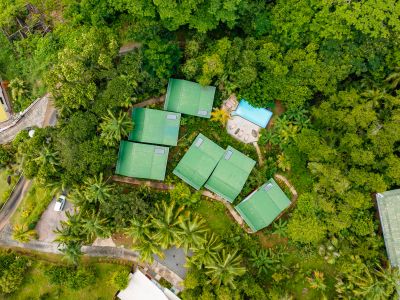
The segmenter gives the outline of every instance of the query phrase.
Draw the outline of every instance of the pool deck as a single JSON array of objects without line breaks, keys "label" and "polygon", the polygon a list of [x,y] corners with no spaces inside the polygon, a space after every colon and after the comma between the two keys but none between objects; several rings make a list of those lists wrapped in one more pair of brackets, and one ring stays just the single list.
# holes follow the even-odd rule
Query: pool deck
[{"label": "pool deck", "polygon": [[257,125],[239,116],[234,116],[228,120],[226,128],[228,133],[229,134],[236,139],[244,143],[250,143],[257,142],[259,138],[259,132],[261,128]]}]

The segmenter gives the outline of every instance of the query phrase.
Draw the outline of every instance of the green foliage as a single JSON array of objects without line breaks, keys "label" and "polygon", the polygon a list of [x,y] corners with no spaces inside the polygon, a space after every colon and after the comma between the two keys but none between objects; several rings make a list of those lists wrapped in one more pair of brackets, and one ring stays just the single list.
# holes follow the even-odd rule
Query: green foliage
[{"label": "green foliage", "polygon": [[174,201],[180,205],[189,206],[195,205],[197,203],[201,200],[201,193],[199,192],[192,193],[190,187],[186,184],[182,182],[178,182],[173,189],[169,190],[170,198],[173,202]]},{"label": "green foliage", "polygon": [[0,256],[0,290],[2,293],[9,294],[16,291],[20,286],[24,278],[25,273],[27,269],[30,265],[30,261],[25,257],[21,257],[14,254],[4,254],[3,252]]},{"label": "green foliage", "polygon": [[24,224],[22,225],[17,224],[13,229],[13,236],[12,234],[13,239],[20,242],[25,243],[29,242],[31,239],[36,238],[37,234],[35,230],[30,230],[27,225]]},{"label": "green foliage", "polygon": [[[59,115],[57,129],[37,129],[34,137],[29,139],[26,130],[19,134],[10,146],[0,147],[0,166],[18,169],[18,162],[26,178],[33,178],[48,188],[65,186],[72,189],[71,198],[78,210],[60,225],[58,240],[66,254],[74,264],[79,260],[81,245],[117,231],[128,232],[144,260],[152,260],[154,252],[162,257],[162,248],[181,246],[194,252],[188,266],[200,271],[190,273],[187,288],[182,294],[184,299],[266,299],[263,288],[270,291],[268,297],[276,300],[293,294],[297,298],[318,298],[329,292],[330,297],[388,298],[392,296],[394,271],[376,269],[375,263],[383,259],[382,240],[377,234],[371,194],[396,187],[400,184],[399,133],[399,65],[398,40],[400,29],[397,5],[384,0],[356,2],[282,1],[271,2],[240,0],[129,1],[125,0],[34,1],[52,27],[52,32],[45,35],[34,33],[11,43],[0,36],[0,73],[10,84],[14,110],[22,110],[33,100],[47,92],[52,92]],[[128,134],[131,122],[125,112],[133,103],[164,94],[168,77],[177,77],[217,86],[216,104],[233,93],[260,107],[267,107],[277,99],[276,112],[270,128],[262,130],[259,142],[266,165],[254,169],[240,196],[239,200],[279,170],[283,171],[299,192],[299,199],[289,216],[287,225],[281,222],[273,224],[273,233],[267,242],[260,237],[263,244],[287,244],[297,257],[274,257],[276,251],[261,251],[258,244],[230,221],[222,204],[208,203],[182,183],[168,193],[157,193],[142,189],[115,188],[105,183],[115,162],[118,142]],[[219,124],[193,117],[183,117],[182,136],[168,167],[172,169],[199,132],[205,131],[223,147],[230,145],[256,159],[255,150],[232,139]],[[15,16],[25,17],[24,3],[20,1],[3,1],[0,5],[0,26],[10,30],[16,30]],[[236,249],[242,249],[250,272],[271,275],[252,278],[241,276],[242,260],[234,255]],[[352,277],[340,268],[349,264],[355,255],[360,256],[359,273]],[[134,41],[137,48],[128,54],[118,55],[119,44]],[[345,292],[338,288],[334,292],[333,283],[339,272]],[[35,220],[45,201],[32,214]],[[21,236],[30,231],[21,227]],[[246,249],[258,249],[252,254]]]},{"label": "green foliage", "polygon": [[341,274],[337,277],[336,290],[341,297],[361,297],[369,299],[390,299],[397,293],[396,288],[400,275],[398,268],[393,268],[389,266],[388,268],[384,269],[379,265],[372,269],[363,264],[359,257],[352,257],[351,261],[342,266]]},{"label": "green foliage", "polygon": [[129,133],[133,128],[132,121],[130,117],[122,112],[116,118],[111,111],[108,111],[108,115],[103,118],[102,123],[100,123],[101,133],[101,141],[107,146],[115,146],[123,138],[127,137]]},{"label": "green foliage", "polygon": [[72,267],[60,266],[54,265],[56,266],[50,266],[45,272],[45,274],[48,278],[50,283],[56,285],[69,287],[68,288],[74,290],[79,290],[94,284],[96,280],[95,274],[93,270],[89,268],[82,268],[84,267],[76,268]]},{"label": "green foliage", "polygon": [[98,88],[95,81],[101,78],[101,72],[105,72],[113,67],[113,59],[117,53],[118,45],[113,35],[110,31],[103,28],[97,28],[93,27],[87,28],[82,27],[74,32],[66,41],[66,47],[58,53],[58,63],[50,70],[46,76],[46,82],[56,101],[56,105],[63,110],[76,110],[82,108],[88,108],[95,98]]},{"label": "green foliage", "polygon": [[132,190],[128,192],[123,192],[123,188],[118,188],[117,186],[109,199],[103,203],[100,204],[100,209],[102,216],[106,218],[110,221],[110,225],[115,226],[116,229],[123,229],[128,227],[130,221],[134,218],[146,218],[151,212],[152,207],[151,204],[155,199],[155,195],[146,189]]},{"label": "green foliage", "polygon": [[0,145],[0,168],[3,168],[9,165],[13,162],[14,158],[12,148],[4,145]]},{"label": "green foliage", "polygon": [[234,281],[235,277],[242,275],[246,272],[246,269],[240,265],[241,256],[236,251],[231,253],[228,252],[223,249],[210,264],[206,264],[206,273],[210,278],[209,282],[219,287],[222,284],[226,285],[234,289],[236,288]]},{"label": "green foliage", "polygon": [[129,276],[130,272],[127,270],[123,270],[121,271],[117,271],[113,273],[111,278],[110,281],[118,290],[122,290],[126,289],[129,283]]}]

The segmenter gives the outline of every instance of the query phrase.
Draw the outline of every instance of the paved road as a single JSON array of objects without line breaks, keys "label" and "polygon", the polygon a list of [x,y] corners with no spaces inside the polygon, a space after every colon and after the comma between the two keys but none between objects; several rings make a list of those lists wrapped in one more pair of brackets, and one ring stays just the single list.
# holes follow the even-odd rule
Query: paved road
[{"label": "paved road", "polygon": [[13,140],[16,135],[21,131],[29,127],[38,127],[55,126],[56,122],[56,110],[51,99],[51,94],[46,94],[45,96],[33,102],[25,111],[21,112],[21,115],[17,114],[11,124],[7,123],[2,123],[0,127],[0,144],[5,144]]},{"label": "paved road", "polygon": [[[58,245],[57,243],[35,240],[25,243],[18,242],[12,239],[12,229],[10,225],[8,225],[0,231],[0,246],[7,247],[20,248],[47,253],[62,254],[58,249]],[[134,251],[119,247],[97,246],[83,246],[81,250],[86,255],[94,257],[103,257],[126,260],[138,263],[139,261],[139,252]],[[182,283],[183,281],[182,277],[173,270],[169,269],[167,265],[160,261],[155,261],[149,268],[166,279],[177,288],[181,290],[183,289]]]},{"label": "paved road", "polygon": [[57,198],[55,196],[50,203],[47,208],[42,214],[39,221],[36,226],[36,230],[38,234],[38,240],[48,242],[53,242],[57,235],[53,232],[60,226],[61,221],[67,220],[66,212],[68,211],[73,214],[73,207],[72,203],[67,200],[64,209],[60,212],[54,211],[55,202]]},{"label": "paved road", "polygon": [[187,270],[185,266],[186,260],[186,256],[182,248],[177,248],[173,247],[164,251],[165,258],[163,259],[159,258],[157,255],[153,255],[155,259],[156,260],[161,263],[180,276],[180,277],[185,278],[187,273]]},{"label": "paved road", "polygon": [[0,230],[2,230],[8,222],[11,217],[24,197],[25,194],[28,190],[31,184],[31,181],[26,179],[22,176],[18,182],[11,195],[9,199],[2,208],[0,212]]}]

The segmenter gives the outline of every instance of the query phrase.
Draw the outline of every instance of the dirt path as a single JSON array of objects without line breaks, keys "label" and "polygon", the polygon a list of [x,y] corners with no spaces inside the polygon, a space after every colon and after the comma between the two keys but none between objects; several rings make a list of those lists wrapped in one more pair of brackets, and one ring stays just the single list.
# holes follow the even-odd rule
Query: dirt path
[{"label": "dirt path", "polygon": [[144,107],[160,103],[163,103],[165,100],[165,95],[161,95],[163,96],[151,98],[142,102],[138,103],[137,103],[132,106],[133,108]]},{"label": "dirt path", "polygon": [[254,142],[253,145],[255,148],[258,156],[258,160],[259,164],[260,167],[264,165],[264,162],[261,151],[257,142]]},{"label": "dirt path", "polygon": [[286,213],[294,207],[296,203],[298,198],[298,194],[295,188],[294,187],[285,176],[279,174],[275,174],[274,177],[276,181],[283,182],[290,190],[292,194],[291,202],[290,206],[280,213],[274,220],[274,222],[279,219]]},{"label": "dirt path", "polygon": [[292,203],[297,201],[298,195],[297,191],[296,190],[292,184],[291,184],[287,178],[282,175],[278,174],[275,174],[274,177],[275,179],[284,183],[290,190],[292,194],[292,200],[291,198]]}]

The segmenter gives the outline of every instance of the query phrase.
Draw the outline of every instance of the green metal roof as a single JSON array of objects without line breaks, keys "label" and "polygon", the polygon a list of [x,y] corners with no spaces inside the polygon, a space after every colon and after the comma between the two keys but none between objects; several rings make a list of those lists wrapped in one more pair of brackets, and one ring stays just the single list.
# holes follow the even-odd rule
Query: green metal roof
[{"label": "green metal roof", "polygon": [[126,141],[121,141],[119,150],[117,166],[116,167],[116,173],[120,175],[131,177],[158,180],[164,180],[168,158],[169,148],[155,145],[142,144]]},{"label": "green metal roof", "polygon": [[212,86],[202,86],[198,83],[177,79],[170,79],[169,82],[164,106],[164,110],[178,112],[210,119],[212,109],[215,91],[216,88]]},{"label": "green metal roof", "polygon": [[180,178],[193,187],[198,190],[202,187],[212,173],[218,162],[224,153],[223,149],[212,141],[200,133],[196,138],[193,143],[178,164],[174,170],[173,173]]},{"label": "green metal roof", "polygon": [[270,180],[248,196],[238,205],[235,208],[254,232],[266,227],[272,223],[278,215],[290,205],[290,201],[272,177]]},{"label": "green metal roof", "polygon": [[129,135],[129,140],[144,143],[165,145],[176,146],[179,133],[180,120],[181,116],[179,113],[143,108],[136,108],[132,110],[132,120],[134,123],[134,128]]},{"label": "green metal roof", "polygon": [[388,257],[390,262],[392,266],[399,266],[400,260],[400,189],[375,194],[378,206],[381,223]]},{"label": "green metal roof", "polygon": [[248,177],[256,162],[250,158],[230,146],[228,146],[222,158],[221,158],[211,176],[204,186],[211,191],[219,195],[230,202],[234,201],[241,191]]}]

